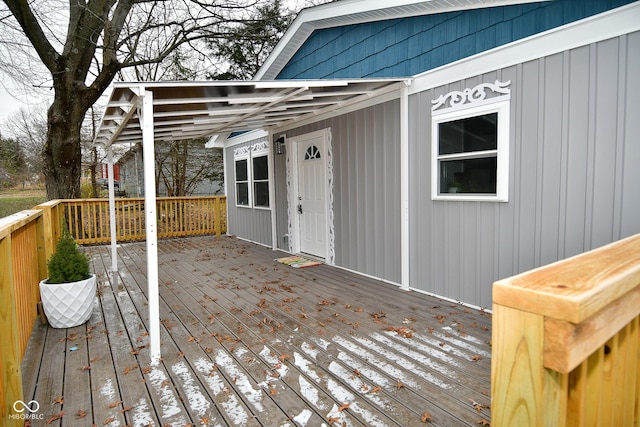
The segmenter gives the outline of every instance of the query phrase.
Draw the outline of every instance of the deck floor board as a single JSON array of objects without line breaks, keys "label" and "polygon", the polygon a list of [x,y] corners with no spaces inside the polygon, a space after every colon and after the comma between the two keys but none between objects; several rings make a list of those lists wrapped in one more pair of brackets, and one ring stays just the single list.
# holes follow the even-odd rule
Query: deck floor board
[{"label": "deck floor board", "polygon": [[423,414],[430,414],[429,426],[476,426],[489,418],[491,314],[420,293],[404,291],[393,285],[326,265],[302,269],[290,268],[273,260],[288,255],[230,237],[199,237],[159,241],[161,343],[162,362],[154,366],[149,364],[146,268],[146,247],[143,242],[119,245],[119,274],[112,275],[109,247],[86,247],[99,280],[99,303],[87,325],[63,331],[37,324],[32,337],[43,343],[30,345],[22,365],[32,373],[25,377],[25,395],[39,401],[44,418],[32,420],[32,425],[72,426],[180,425],[253,426],[423,426]]}]

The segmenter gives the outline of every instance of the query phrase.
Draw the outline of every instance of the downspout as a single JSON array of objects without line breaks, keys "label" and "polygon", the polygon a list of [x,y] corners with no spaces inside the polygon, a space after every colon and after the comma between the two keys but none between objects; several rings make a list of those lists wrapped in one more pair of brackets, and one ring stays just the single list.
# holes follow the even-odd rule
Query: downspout
[{"label": "downspout", "polygon": [[409,241],[410,237],[409,222],[409,101],[409,87],[411,84],[411,80],[406,80],[400,90],[400,160],[401,174],[400,181],[401,187],[400,191],[401,219],[401,289],[405,290],[409,290],[410,286],[410,264]]},{"label": "downspout", "polygon": [[141,87],[141,94],[143,98],[141,115],[142,119],[142,130],[144,177],[144,185],[145,193],[144,198],[146,233],[147,267],[149,319],[150,357],[152,365],[157,365],[160,361],[161,356],[160,345],[159,288],[157,237],[156,187],[155,182],[154,126],[153,107],[153,93]]}]

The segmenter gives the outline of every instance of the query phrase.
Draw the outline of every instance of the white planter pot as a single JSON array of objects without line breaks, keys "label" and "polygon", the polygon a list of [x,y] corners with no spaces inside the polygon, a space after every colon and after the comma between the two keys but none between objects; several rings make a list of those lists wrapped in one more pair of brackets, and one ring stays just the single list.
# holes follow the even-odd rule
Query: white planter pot
[{"label": "white planter pot", "polygon": [[49,284],[44,280],[40,282],[40,291],[43,308],[50,325],[55,328],[68,328],[77,326],[83,324],[91,317],[96,295],[96,277],[93,273],[90,278],[82,281],[58,284]]}]

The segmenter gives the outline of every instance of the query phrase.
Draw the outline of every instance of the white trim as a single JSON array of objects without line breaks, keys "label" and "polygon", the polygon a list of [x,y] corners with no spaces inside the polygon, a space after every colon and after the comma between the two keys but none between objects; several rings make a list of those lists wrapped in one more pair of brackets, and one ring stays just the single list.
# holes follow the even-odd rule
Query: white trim
[{"label": "white trim", "polygon": [[[444,113],[460,110],[492,103],[502,100],[506,100],[510,99],[510,85],[511,81],[503,82],[497,80],[493,83],[482,83],[472,88],[466,88],[461,91],[455,90],[443,95],[432,101],[432,116]],[[493,92],[502,95],[487,98],[487,89]],[[449,104],[447,107],[447,101]]]},{"label": "white trim", "polygon": [[115,208],[115,190],[114,183],[113,150],[112,144],[107,145],[108,177],[109,208],[110,226],[110,240],[111,244],[112,270],[113,275],[118,273],[117,241],[116,224],[117,224]]},{"label": "white trim", "polygon": [[[274,172],[275,164],[275,155],[274,150],[275,144],[271,144],[271,148],[268,158],[269,190],[269,204],[271,212],[272,243],[271,247],[274,251],[278,248],[277,227],[277,209],[275,209],[275,170]],[[270,142],[273,141],[273,134],[269,132],[266,139]]]},{"label": "white trim", "polygon": [[333,202],[333,167],[331,141],[331,128],[325,128],[320,130],[293,137],[286,138],[287,172],[287,193],[289,222],[288,227],[290,253],[300,253],[300,225],[299,216],[296,211],[297,202],[296,197],[299,192],[298,183],[298,147],[300,143],[310,139],[322,137],[324,149],[321,157],[325,167],[325,189],[326,217],[325,255],[324,260],[327,265],[335,265],[335,236]]},{"label": "white trim", "polygon": [[447,84],[526,62],[594,43],[640,30],[640,1],[531,36],[457,61],[416,75],[409,93],[414,94]]},{"label": "white trim", "polygon": [[257,129],[226,139],[221,145],[216,142],[217,146],[219,145],[228,148],[256,140],[268,137],[268,132],[261,129]]},{"label": "white trim", "polygon": [[408,290],[410,285],[410,246],[409,242],[410,236],[409,211],[410,207],[409,194],[409,184],[410,180],[409,173],[409,106],[408,85],[401,89],[400,106],[400,161],[401,171],[400,196],[401,222],[400,226],[401,234],[401,249],[400,253],[401,259],[401,285],[402,289]]},{"label": "white trim", "polygon": [[159,284],[158,263],[156,197],[155,174],[154,131],[153,96],[152,91],[144,91],[142,106],[143,157],[144,161],[144,179],[145,193],[144,197],[146,232],[147,272],[148,294],[150,357],[152,366],[158,364],[161,360],[159,314]]},{"label": "white trim", "polygon": [[[234,203],[236,207],[241,208],[253,208],[252,201],[252,172],[250,150],[235,151],[238,149],[234,150],[233,170],[234,176],[233,182],[235,186],[234,190],[235,198]],[[246,160],[247,176],[247,181],[246,179],[248,195],[248,200],[246,205],[238,203],[238,194],[237,167],[236,162]],[[247,150],[250,146],[246,146]],[[243,183],[246,181],[240,181]]]},{"label": "white trim", "polygon": [[[431,123],[432,130],[431,141],[431,200],[463,201],[480,201],[507,202],[509,194],[509,176],[510,100],[502,97],[496,97],[497,101],[463,109],[455,108],[448,112],[432,116]],[[438,124],[494,112],[498,113],[496,161],[497,161],[496,180],[496,195],[446,193],[440,194],[440,174],[439,161],[443,156],[438,155]],[[448,156],[448,158],[457,157],[469,157],[465,154]]]}]

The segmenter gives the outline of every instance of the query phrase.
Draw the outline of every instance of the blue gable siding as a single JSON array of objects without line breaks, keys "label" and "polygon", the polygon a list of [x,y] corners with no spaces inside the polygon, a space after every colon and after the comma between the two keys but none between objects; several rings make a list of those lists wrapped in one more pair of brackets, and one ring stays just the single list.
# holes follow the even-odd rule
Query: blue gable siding
[{"label": "blue gable siding", "polygon": [[279,74],[278,79],[355,78],[360,77],[400,77],[411,76],[508,43],[633,2],[633,0],[557,0],[541,3],[506,6],[437,14],[338,27],[314,31]]}]

